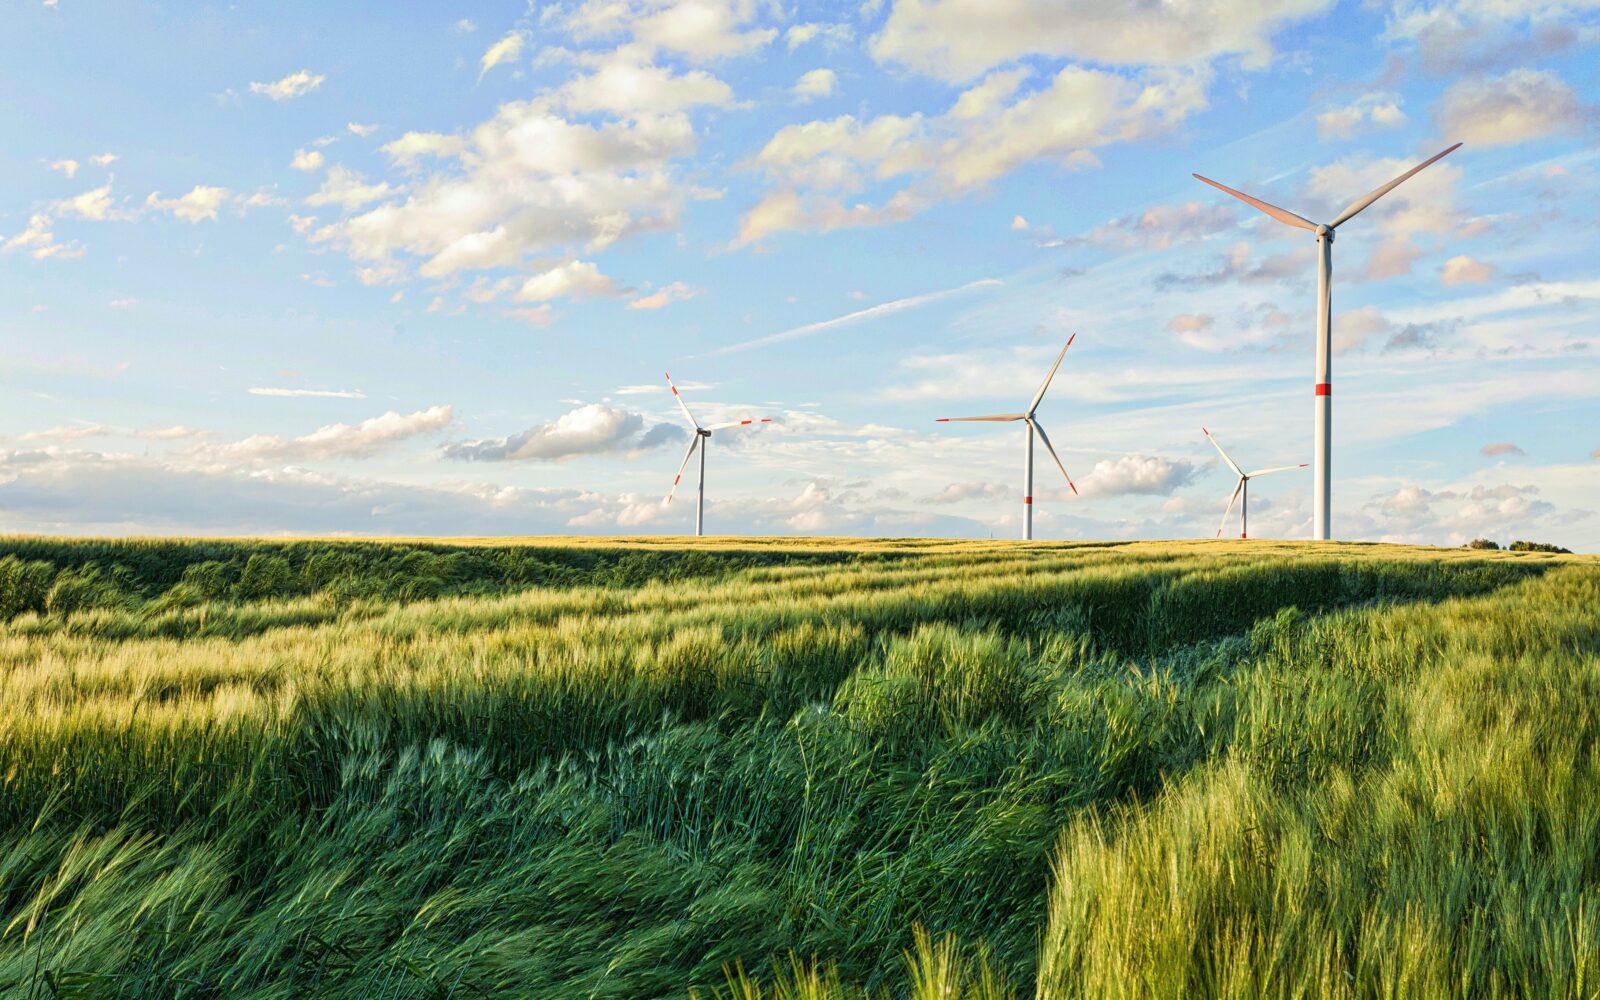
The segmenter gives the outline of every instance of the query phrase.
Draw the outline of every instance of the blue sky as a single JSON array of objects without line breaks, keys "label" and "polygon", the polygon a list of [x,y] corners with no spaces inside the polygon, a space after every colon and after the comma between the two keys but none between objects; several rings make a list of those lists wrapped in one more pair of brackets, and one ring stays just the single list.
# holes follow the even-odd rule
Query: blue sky
[{"label": "blue sky", "polygon": [[[935,425],[934,417],[1021,409],[1068,335],[1079,334],[1040,413],[1081,494],[1040,457],[1037,538],[1197,537],[1214,534],[1233,481],[1200,432],[1208,426],[1246,468],[1311,461],[1314,242],[1191,179],[1193,170],[1319,219],[1454,141],[1466,144],[1342,228],[1335,249],[1334,536],[1454,544],[1476,537],[1531,538],[1600,551],[1600,270],[1596,264],[1600,10],[1594,3],[1475,0],[1108,5],[1070,0],[877,0],[789,5],[738,0],[580,0],[550,4],[404,5],[382,14],[327,4],[178,5],[9,0],[0,37],[0,276],[0,530],[61,533],[637,534],[692,531],[692,503],[661,504],[689,437],[661,376],[670,370],[702,422],[772,416],[773,425],[715,434],[708,458],[710,533],[1010,536],[1019,532],[1023,435],[1018,425]],[[1251,486],[1251,535],[1306,538],[1311,528],[1308,471]]]}]

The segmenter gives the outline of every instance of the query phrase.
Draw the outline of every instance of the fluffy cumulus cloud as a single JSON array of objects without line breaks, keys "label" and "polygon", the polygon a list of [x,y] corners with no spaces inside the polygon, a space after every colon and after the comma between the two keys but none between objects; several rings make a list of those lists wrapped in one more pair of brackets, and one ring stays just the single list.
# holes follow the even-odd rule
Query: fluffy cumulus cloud
[{"label": "fluffy cumulus cloud", "polygon": [[989,68],[1035,54],[1113,65],[1188,65],[1224,56],[1236,56],[1251,68],[1267,64],[1273,53],[1270,37],[1282,27],[1327,10],[1331,0],[1232,0],[1203,4],[1166,0],[1132,6],[1083,0],[897,0],[881,32],[871,40],[871,51],[877,59],[952,81],[968,80]]},{"label": "fluffy cumulus cloud", "polygon": [[1136,494],[1157,495],[1169,495],[1176,489],[1188,483],[1197,468],[1189,461],[1147,456],[1126,456],[1112,460],[1101,460],[1077,483],[1080,494],[1086,497],[1107,497]]},{"label": "fluffy cumulus cloud", "polygon": [[1383,527],[1385,540],[1442,542],[1459,545],[1475,537],[1527,534],[1558,527],[1562,518],[1555,505],[1540,497],[1541,488],[1531,484],[1500,483],[1448,489],[1431,490],[1419,484],[1404,485],[1374,498],[1364,508]]},{"label": "fluffy cumulus cloud", "polygon": [[682,282],[672,282],[651,293],[637,297],[628,303],[628,308],[635,310],[657,310],[675,302],[693,298],[699,292]]},{"label": "fluffy cumulus cloud", "polygon": [[602,274],[594,263],[574,260],[534,275],[523,282],[514,297],[519,302],[543,302],[560,298],[573,298],[577,299],[616,296],[619,291],[613,279]]},{"label": "fluffy cumulus cloud", "polygon": [[1484,456],[1492,457],[1507,456],[1525,456],[1525,451],[1513,442],[1497,442],[1484,445],[1481,451]]},{"label": "fluffy cumulus cloud", "polygon": [[312,171],[320,169],[324,163],[324,154],[317,150],[297,149],[294,153],[290,165],[291,169],[302,171]]},{"label": "fluffy cumulus cloud", "polygon": [[1591,0],[1523,0],[1514,3],[1479,0],[1391,0],[1387,34],[1390,39],[1414,45],[1426,71],[1445,74],[1476,74],[1510,65],[1533,62],[1570,51],[1593,40],[1592,30],[1583,23],[1585,14],[1594,9]]},{"label": "fluffy cumulus cloud", "polygon": [[637,412],[598,403],[585,405],[564,414],[555,420],[506,437],[459,442],[446,445],[443,452],[446,457],[460,460],[493,462],[519,460],[551,461],[603,453],[644,451],[669,442],[683,440],[685,432],[675,425],[659,423],[647,427],[647,420]]},{"label": "fluffy cumulus cloud", "polygon": [[1445,261],[1441,269],[1441,282],[1447,286],[1482,283],[1488,281],[1495,275],[1495,268],[1490,264],[1465,255],[1457,255]]},{"label": "fluffy cumulus cloud", "polygon": [[825,67],[805,72],[791,89],[794,94],[802,102],[831,96],[835,91],[837,84],[837,74],[832,70]]},{"label": "fluffy cumulus cloud", "polygon": [[694,130],[681,114],[593,124],[568,121],[542,100],[508,102],[458,143],[431,143],[438,162],[417,176],[404,199],[392,198],[399,190],[333,174],[313,203],[338,203],[351,210],[379,200],[383,203],[314,231],[312,241],[340,247],[358,262],[417,260],[421,276],[439,278],[463,271],[513,267],[530,254],[574,247],[597,251],[632,233],[672,226],[685,193],[672,171],[672,161],[694,149]]},{"label": "fluffy cumulus cloud", "polygon": [[315,74],[308,70],[303,69],[271,82],[252,82],[249,89],[252,93],[267,97],[275,102],[299,97],[318,89],[326,79],[325,75]]},{"label": "fluffy cumulus cloud", "polygon": [[52,220],[48,215],[36,213],[32,215],[26,228],[8,237],[0,237],[0,250],[7,252],[22,251],[39,260],[52,259],[66,260],[81,257],[86,250],[82,245],[72,241],[62,242],[57,239],[52,229]]},{"label": "fluffy cumulus cloud", "polygon": [[1399,105],[1399,97],[1393,93],[1379,92],[1366,94],[1349,104],[1329,109],[1315,116],[1319,136],[1325,139],[1347,139],[1366,131],[1399,128],[1409,121]]},{"label": "fluffy cumulus cloud", "polygon": [[215,456],[232,461],[289,463],[321,460],[366,458],[376,454],[388,446],[420,435],[445,430],[453,420],[452,406],[440,405],[407,414],[392,411],[352,424],[327,425],[300,437],[288,438],[272,435],[256,435],[215,449]]},{"label": "fluffy cumulus cloud", "polygon": [[225,188],[213,186],[197,185],[184,195],[170,199],[163,199],[158,192],[152,192],[147,198],[145,204],[147,209],[169,213],[179,219],[194,224],[204,221],[217,219],[219,209],[228,199],[231,193]]},{"label": "fluffy cumulus cloud", "polygon": [[117,214],[109,183],[57,202],[52,206],[55,214],[61,217],[76,218],[93,221],[104,221],[112,218]]},{"label": "fluffy cumulus cloud", "polygon": [[[984,186],[1030,161],[1047,160],[1072,171],[1098,166],[1097,148],[1166,133],[1206,104],[1207,71],[1193,68],[1164,70],[1134,75],[1073,65],[1035,82],[1026,70],[1000,70],[962,93],[946,112],[936,115],[884,115],[863,120],[850,115],[787,126],[779,130],[749,164],[767,179],[771,191],[744,215],[737,243],[748,244],[785,229],[827,230],[902,221],[936,200],[958,196]],[[858,198],[869,186],[885,189],[875,201]]]},{"label": "fluffy cumulus cloud", "polygon": [[1433,112],[1441,132],[1456,140],[1483,146],[1518,144],[1556,134],[1572,133],[1579,130],[1591,113],[1580,101],[1572,88],[1552,73],[1529,69],[1518,69],[1496,78],[1469,77],[1452,84],[1441,97]]}]

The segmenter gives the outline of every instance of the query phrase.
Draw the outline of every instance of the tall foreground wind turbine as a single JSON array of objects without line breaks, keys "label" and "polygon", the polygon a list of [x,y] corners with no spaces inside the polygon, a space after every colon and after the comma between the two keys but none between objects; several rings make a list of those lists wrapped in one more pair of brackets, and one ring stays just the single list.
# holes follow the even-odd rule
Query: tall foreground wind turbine
[{"label": "tall foreground wind turbine", "polygon": [[937,422],[961,422],[970,421],[1003,422],[1023,421],[1027,424],[1028,432],[1026,448],[1023,526],[1023,539],[1032,540],[1033,481],[1034,475],[1034,438],[1035,432],[1043,442],[1076,496],[1077,490],[1059,457],[1054,450],[1044,429],[1036,417],[1036,411],[1046,392],[1067,350],[1075,338],[1074,333],[1061,351],[1025,412],[1019,413],[951,418],[938,418]]},{"label": "tall foreground wind turbine", "polygon": [[1273,473],[1293,470],[1307,467],[1307,462],[1295,465],[1268,468],[1246,473],[1235,463],[1208,429],[1202,427],[1203,431],[1227,464],[1239,477],[1226,509],[1216,535],[1219,539],[1225,527],[1234,502],[1242,497],[1240,539],[1247,538],[1248,482],[1253,478]]},{"label": "tall foreground wind turbine", "polygon": [[1321,225],[1197,174],[1195,178],[1241,200],[1283,224],[1314,232],[1319,246],[1315,402],[1313,513],[1313,539],[1326,540],[1331,537],[1331,308],[1332,250],[1336,229],[1415,174],[1460,147],[1461,143],[1456,143],[1351,204],[1331,222]]},{"label": "tall foreground wind turbine", "polygon": [[695,522],[695,536],[702,536],[705,492],[705,459],[712,431],[772,422],[772,418],[746,419],[714,424],[703,428],[690,411],[667,372],[666,380],[678,405],[693,428],[694,434],[663,504],[669,504],[681,480],[684,469],[698,448],[700,452],[698,498]]}]

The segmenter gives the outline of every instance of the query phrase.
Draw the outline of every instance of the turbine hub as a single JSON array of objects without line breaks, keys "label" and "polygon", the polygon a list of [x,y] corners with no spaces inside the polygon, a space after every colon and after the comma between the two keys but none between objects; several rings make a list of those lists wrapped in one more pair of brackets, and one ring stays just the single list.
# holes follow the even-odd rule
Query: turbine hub
[{"label": "turbine hub", "polygon": [[1332,241],[1334,237],[1334,230],[1326,224],[1319,224],[1316,229],[1315,234],[1319,240],[1324,239]]}]

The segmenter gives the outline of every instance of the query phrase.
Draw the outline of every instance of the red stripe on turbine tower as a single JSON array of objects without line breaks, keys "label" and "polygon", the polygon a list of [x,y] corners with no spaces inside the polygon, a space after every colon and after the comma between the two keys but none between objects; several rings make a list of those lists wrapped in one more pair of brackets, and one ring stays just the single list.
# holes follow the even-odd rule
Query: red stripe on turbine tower
[{"label": "red stripe on turbine tower", "polygon": [[1031,505],[1034,499],[1030,496],[1026,496],[1023,503]]},{"label": "red stripe on turbine tower", "polygon": [[1315,395],[1322,396],[1327,396],[1331,395],[1331,383],[1317,383],[1315,387]]}]

